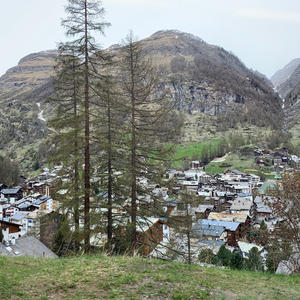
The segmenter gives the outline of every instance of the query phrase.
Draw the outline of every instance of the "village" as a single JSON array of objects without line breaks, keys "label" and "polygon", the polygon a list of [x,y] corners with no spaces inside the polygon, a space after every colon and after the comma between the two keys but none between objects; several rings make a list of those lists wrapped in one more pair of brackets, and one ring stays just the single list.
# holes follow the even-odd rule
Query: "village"
[{"label": "village", "polygon": [[[284,220],[275,217],[272,210],[273,197],[270,192],[280,181],[282,173],[287,171],[292,172],[300,167],[299,158],[284,151],[271,152],[258,149],[252,154],[257,164],[263,164],[267,159],[272,165],[276,175],[274,179],[263,182],[258,175],[245,173],[234,169],[215,175],[208,175],[199,161],[191,161],[189,170],[179,170],[171,169],[165,175],[164,181],[173,181],[172,188],[149,184],[144,176],[139,177],[140,184],[150,189],[155,197],[160,199],[162,211],[154,215],[141,216],[137,217],[137,232],[141,255],[151,257],[185,261],[189,246],[190,259],[195,263],[199,263],[198,256],[203,249],[210,249],[215,255],[223,245],[232,252],[239,251],[244,258],[248,257],[251,249],[256,246],[265,264],[267,252],[263,245],[254,240],[249,241],[249,231],[259,230],[262,225],[266,228],[268,232],[273,232]],[[46,168],[36,177],[28,180],[22,177],[22,183],[19,187],[9,188],[0,183],[0,227],[2,231],[3,239],[0,245],[0,255],[16,256],[28,254],[34,256],[56,256],[52,252],[55,233],[59,225],[60,214],[63,209],[59,201],[55,196],[53,191],[60,180],[61,166],[57,166],[50,170]],[[130,201],[124,200],[125,205],[115,205],[113,209],[114,224],[121,224],[130,221],[128,211]],[[94,231],[94,235],[91,240],[93,247],[102,247],[106,241],[106,231]],[[174,225],[173,219],[182,220],[188,230],[181,231]],[[140,197],[140,207],[146,203],[153,205],[152,197]],[[106,208],[99,208],[98,211],[102,212],[101,223],[107,224]],[[34,247],[41,250],[29,251],[34,243],[40,247]],[[55,191],[63,198],[66,190]],[[185,204],[183,198],[184,194],[194,201],[187,200]],[[31,242],[23,243],[29,237]],[[190,243],[188,246],[187,235]]]}]

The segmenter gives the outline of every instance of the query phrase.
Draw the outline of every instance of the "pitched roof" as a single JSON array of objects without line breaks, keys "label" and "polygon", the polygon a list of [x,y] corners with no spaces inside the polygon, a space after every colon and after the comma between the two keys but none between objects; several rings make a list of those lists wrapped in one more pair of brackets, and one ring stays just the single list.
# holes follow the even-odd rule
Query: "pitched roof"
[{"label": "pitched roof", "polygon": [[211,236],[220,237],[222,233],[226,230],[232,231],[236,231],[236,230],[240,224],[241,223],[235,222],[221,221],[217,220],[199,219],[195,225],[193,227],[193,233],[197,236],[207,235]]},{"label": "pitched roof", "polygon": [[5,256],[20,256],[41,257],[54,258],[58,258],[58,256],[54,253],[41,242],[39,240],[32,236],[25,236],[16,240],[16,241],[15,245],[10,245],[8,246],[2,243],[0,243],[0,255]]},{"label": "pitched roof", "polygon": [[241,213],[230,213],[232,214],[227,213],[223,213],[211,212],[208,217],[209,220],[229,221],[232,222],[245,223],[247,219],[248,215],[249,214]]},{"label": "pitched roof", "polygon": [[16,188],[10,188],[1,190],[1,193],[7,195],[12,195],[17,194],[20,190],[22,188],[18,187],[14,187]]},{"label": "pitched roof", "polygon": [[230,208],[232,210],[250,210],[253,204],[253,201],[242,198],[238,198],[234,200]]}]

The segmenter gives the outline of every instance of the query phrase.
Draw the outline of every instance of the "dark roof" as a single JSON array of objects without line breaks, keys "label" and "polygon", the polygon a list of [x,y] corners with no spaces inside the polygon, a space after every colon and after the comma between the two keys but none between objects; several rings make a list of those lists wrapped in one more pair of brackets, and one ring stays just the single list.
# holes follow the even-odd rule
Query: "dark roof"
[{"label": "dark roof", "polygon": [[5,195],[14,195],[18,193],[21,189],[20,187],[15,187],[17,188],[10,188],[1,190],[1,193]]},{"label": "dark roof", "polygon": [[41,257],[54,258],[58,258],[58,256],[54,253],[41,242],[33,236],[25,236],[16,240],[15,246],[11,244],[8,246],[2,243],[0,243],[0,255],[5,256],[20,256]]},{"label": "dark roof", "polygon": [[52,198],[47,196],[43,196],[39,198],[40,199],[35,200],[33,204],[36,205],[40,205],[50,199]]}]

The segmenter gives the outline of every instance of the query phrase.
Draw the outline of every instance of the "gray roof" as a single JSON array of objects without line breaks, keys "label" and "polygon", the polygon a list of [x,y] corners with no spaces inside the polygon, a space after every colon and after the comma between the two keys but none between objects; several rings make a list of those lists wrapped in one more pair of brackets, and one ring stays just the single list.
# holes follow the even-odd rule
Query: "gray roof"
[{"label": "gray roof", "polygon": [[58,256],[54,253],[41,242],[33,236],[25,236],[16,240],[16,241],[15,245],[11,245],[11,244],[8,246],[2,243],[0,243],[0,255],[5,256],[20,256],[41,257],[54,258],[58,258]]},{"label": "gray roof", "polygon": [[12,195],[16,194],[20,191],[20,187],[17,187],[15,188],[4,189],[0,192],[3,194],[8,195]]},{"label": "gray roof", "polygon": [[197,223],[193,226],[193,231],[194,235],[199,236],[203,236],[201,235],[220,237],[225,230],[233,231],[237,231],[236,230],[240,224],[240,223],[236,222],[222,221],[217,220],[199,219]]}]

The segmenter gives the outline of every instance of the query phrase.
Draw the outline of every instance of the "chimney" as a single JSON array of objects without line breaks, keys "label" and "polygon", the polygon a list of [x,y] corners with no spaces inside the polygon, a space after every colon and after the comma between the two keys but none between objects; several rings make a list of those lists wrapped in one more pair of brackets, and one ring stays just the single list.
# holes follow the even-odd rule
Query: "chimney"
[{"label": "chimney", "polygon": [[16,239],[13,237],[11,240],[11,244],[14,245],[16,244]]}]

